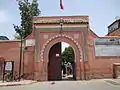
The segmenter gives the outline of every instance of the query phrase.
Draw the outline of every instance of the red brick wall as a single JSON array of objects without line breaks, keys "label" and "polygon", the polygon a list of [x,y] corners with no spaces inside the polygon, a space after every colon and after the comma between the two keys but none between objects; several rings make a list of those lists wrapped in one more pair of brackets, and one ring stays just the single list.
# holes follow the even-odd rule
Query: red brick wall
[{"label": "red brick wall", "polygon": [[107,36],[120,36],[120,31],[119,33],[120,29],[120,28],[108,34]]},{"label": "red brick wall", "polygon": [[[34,63],[35,65],[34,57],[34,53],[35,55],[34,50],[34,46],[26,46],[24,47],[28,49],[26,50],[24,50],[24,64],[23,62],[24,68],[24,78],[27,79],[34,79]],[[27,36],[24,40],[24,45],[26,41],[28,39],[34,39],[34,34],[33,36],[34,32],[31,33],[31,34]]]},{"label": "red brick wall", "polygon": [[[80,60],[79,56],[80,58],[80,53],[77,48],[73,42],[73,41],[70,40],[66,38],[64,38],[60,37],[62,38],[57,38],[52,40],[47,46],[45,49],[43,59],[44,57],[44,61],[41,62],[41,60],[38,64],[38,61],[35,65],[36,78],[41,80],[44,79],[45,80],[46,79],[47,80],[46,76],[47,78],[47,72],[48,72],[46,68],[44,68],[48,66],[47,65],[49,60],[48,59],[48,54],[51,47],[58,42],[65,42],[71,45],[75,51],[76,55],[75,58],[76,56],[76,69],[77,75],[78,77],[76,78],[79,78],[80,72],[80,71],[81,66],[79,64],[81,63],[79,62]],[[83,38],[83,32],[74,32],[76,31],[72,32],[71,31],[65,32],[64,30],[63,34],[65,34],[73,38],[74,38],[74,34],[79,34],[79,38],[78,39],[74,39],[80,44],[80,48],[82,48],[83,44],[82,42]],[[48,32],[46,33],[41,33],[40,38],[41,38],[40,41],[41,41],[40,50],[41,51],[44,45],[48,39],[43,39],[44,35],[46,35],[47,34],[49,38],[49,39],[54,36],[58,34],[60,32]],[[42,64],[43,63],[45,64]]]},{"label": "red brick wall", "polygon": [[17,72],[18,74],[19,69],[19,65],[20,55],[19,51],[20,53],[20,48],[19,44],[20,46],[20,41],[17,41],[13,40],[15,41],[11,40],[7,41],[3,40],[5,41],[0,41],[0,56],[4,57],[6,61],[12,61],[10,60],[14,61],[15,65],[14,63],[14,72]]},{"label": "red brick wall", "polygon": [[[83,62],[82,64],[83,60],[80,64],[80,60],[82,60],[82,57],[80,59],[80,55],[82,55],[82,49],[84,46],[83,42],[84,40],[84,30],[78,31],[74,31],[74,30],[72,31],[64,31],[63,34],[65,34],[73,38],[73,41],[71,40],[68,39],[63,37],[59,38],[54,38],[56,39],[51,40],[45,49],[45,51],[43,57],[44,61],[39,61],[35,61],[34,54],[35,56],[34,46],[30,47],[26,47],[28,48],[28,50],[24,52],[24,73],[29,74],[27,75],[31,77],[29,79],[34,78],[32,77],[35,73],[35,79],[38,80],[47,80],[47,68],[46,68],[48,64],[48,54],[51,47],[56,43],[60,41],[63,41],[69,43],[73,48],[75,52],[76,56],[75,56],[77,60],[76,63],[76,72],[77,76],[80,76],[80,72],[82,72],[84,71]],[[112,64],[118,62],[120,62],[120,57],[113,57],[109,56],[105,57],[100,57],[102,56],[97,57],[95,56],[94,39],[94,38],[98,37],[95,33],[90,30],[89,31],[89,35],[87,43],[88,45],[88,59],[89,60],[85,61],[85,69],[88,74],[86,75],[91,75],[88,77],[93,78],[99,78],[108,77],[112,77],[112,68],[113,70]],[[6,61],[7,60],[14,60],[15,62],[15,71],[19,72],[18,71],[19,63],[19,54],[20,50],[19,43],[21,42],[17,41],[13,41],[9,40],[10,41],[0,41],[0,56],[4,57]],[[60,32],[53,32],[49,31],[51,32],[39,32],[40,34],[40,54],[43,47],[43,46],[47,41],[50,38],[58,34]],[[40,19],[44,19],[61,18],[61,17],[36,17],[32,20],[34,21]],[[29,39],[34,39],[34,35],[35,35],[34,31],[24,40]],[[81,51],[79,52],[78,48],[75,46],[74,42],[73,42],[74,40],[77,41],[80,47]],[[74,34],[79,34],[79,38],[75,38],[74,37]],[[88,16],[84,16],[80,18],[82,18],[88,20]],[[43,39],[46,34],[48,35],[48,39],[44,39]],[[79,18],[80,17],[74,16],[73,19],[75,18]],[[68,18],[70,17],[66,16],[62,18]],[[22,62],[22,71],[23,69],[23,60]],[[117,33],[116,31],[115,35],[119,35]],[[41,29],[37,29],[35,30],[39,30]],[[34,26],[33,29],[35,29]],[[106,38],[108,37],[103,37]],[[112,33],[111,35],[113,35]],[[40,59],[41,60],[41,56]]]},{"label": "red brick wall", "polygon": [[118,63],[119,62],[120,64],[120,57],[118,56],[119,57],[115,56],[117,57],[107,56],[95,56],[95,51],[94,42],[94,38],[98,37],[94,34],[92,33],[94,32],[89,32],[89,62],[90,68],[91,78],[103,78],[108,77],[106,78],[112,77],[113,65],[113,63]]}]

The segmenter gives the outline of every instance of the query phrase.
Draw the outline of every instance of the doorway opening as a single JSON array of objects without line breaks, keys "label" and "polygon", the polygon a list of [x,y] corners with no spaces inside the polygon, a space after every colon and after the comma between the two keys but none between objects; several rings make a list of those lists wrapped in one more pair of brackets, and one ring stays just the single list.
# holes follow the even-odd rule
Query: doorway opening
[{"label": "doorway opening", "polygon": [[116,78],[120,79],[120,63],[114,63],[113,66],[113,78],[116,79]]},{"label": "doorway opening", "polygon": [[0,80],[3,80],[3,73],[4,71],[3,72],[4,67],[4,63],[5,59],[4,58],[0,56]]},{"label": "doorway opening", "polygon": [[52,81],[57,80],[74,80],[76,79],[76,75],[75,71],[76,73],[75,66],[75,59],[74,61],[75,57],[75,54],[73,49],[72,46],[71,46],[67,43],[63,42],[59,42],[55,44],[51,47],[51,48],[49,52],[49,56],[48,69],[48,80]]}]

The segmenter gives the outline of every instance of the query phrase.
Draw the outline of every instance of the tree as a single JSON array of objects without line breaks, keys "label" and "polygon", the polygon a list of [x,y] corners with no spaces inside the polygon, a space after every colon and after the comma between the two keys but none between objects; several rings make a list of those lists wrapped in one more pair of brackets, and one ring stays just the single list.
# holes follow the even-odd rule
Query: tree
[{"label": "tree", "polygon": [[19,40],[20,39],[21,39],[20,35],[17,33],[15,33],[14,36],[14,38]]},{"label": "tree", "polygon": [[32,22],[33,16],[38,16],[40,14],[40,10],[38,9],[38,5],[37,0],[32,0],[32,2],[31,2],[28,0],[17,0],[20,12],[21,18],[21,25],[20,26],[16,25],[14,25],[14,28],[17,34],[16,33],[15,38],[20,39],[20,37],[24,38],[28,36],[32,31],[32,25],[33,23]]},{"label": "tree", "polygon": [[64,51],[62,53],[62,62],[65,63],[66,62],[67,63],[68,62],[73,63],[74,59],[74,52],[71,46],[67,47],[66,47]]}]

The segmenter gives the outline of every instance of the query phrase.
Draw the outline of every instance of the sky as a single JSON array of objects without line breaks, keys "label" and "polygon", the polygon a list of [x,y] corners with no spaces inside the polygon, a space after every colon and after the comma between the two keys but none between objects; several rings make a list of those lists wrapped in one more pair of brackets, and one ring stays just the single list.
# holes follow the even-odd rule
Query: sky
[{"label": "sky", "polygon": [[[106,35],[108,31],[107,26],[111,24],[115,19],[116,16],[120,16],[120,9],[119,11],[120,5],[120,0],[63,0],[64,10],[62,10],[60,9],[59,0],[38,0],[39,6],[39,8],[41,12],[41,16],[56,16],[79,15],[88,15],[89,17],[90,27],[98,36],[102,36]],[[0,0],[0,36],[6,36],[10,39],[14,39],[14,36],[15,32],[13,26],[13,24],[19,25],[20,23],[20,16],[18,6],[16,0]]]}]

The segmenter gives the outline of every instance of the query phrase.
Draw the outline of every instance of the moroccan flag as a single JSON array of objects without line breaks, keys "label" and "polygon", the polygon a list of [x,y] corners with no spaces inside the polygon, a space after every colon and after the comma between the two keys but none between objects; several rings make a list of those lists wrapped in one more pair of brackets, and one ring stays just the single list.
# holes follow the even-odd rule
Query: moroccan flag
[{"label": "moroccan flag", "polygon": [[63,9],[64,9],[63,5],[62,0],[60,0],[60,8]]}]

